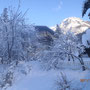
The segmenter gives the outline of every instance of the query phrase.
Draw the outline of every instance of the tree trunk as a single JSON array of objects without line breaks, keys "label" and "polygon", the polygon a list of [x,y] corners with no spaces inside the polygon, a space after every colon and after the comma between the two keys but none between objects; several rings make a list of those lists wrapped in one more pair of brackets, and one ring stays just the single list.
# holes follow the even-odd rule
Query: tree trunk
[{"label": "tree trunk", "polygon": [[82,60],[82,56],[81,55],[79,60],[82,66],[82,70],[85,71],[86,70],[83,59]]}]

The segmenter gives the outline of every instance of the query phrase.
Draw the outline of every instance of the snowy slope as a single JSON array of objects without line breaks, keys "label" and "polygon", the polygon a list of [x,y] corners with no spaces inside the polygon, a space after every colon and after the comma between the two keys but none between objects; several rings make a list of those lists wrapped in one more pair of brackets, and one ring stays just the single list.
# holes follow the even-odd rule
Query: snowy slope
[{"label": "snowy slope", "polygon": [[[90,22],[86,22],[82,20],[79,18],[74,17],[71,17],[64,19],[59,26],[60,26],[61,30],[63,30],[65,34],[67,31],[70,31],[74,33],[74,34],[78,34],[82,33],[86,31],[86,29],[90,28]],[[55,31],[56,30],[56,26],[54,26],[50,28],[53,29]]]},{"label": "snowy slope", "polygon": [[[59,74],[59,71],[57,75],[54,74],[58,72],[57,71],[49,71],[45,72],[40,72],[42,73],[37,72],[36,75],[29,75],[24,78],[21,78],[23,79],[15,83],[12,87],[8,88],[8,90],[59,90],[57,88],[56,81],[59,76],[60,72]],[[65,74],[68,75],[69,80],[73,80],[73,87],[78,87],[76,86],[80,87],[85,87],[83,86],[82,86],[82,82],[80,82],[80,79],[82,79],[86,78],[88,72],[87,71],[85,72],[73,71],[67,70],[63,72],[67,73]],[[88,89],[82,89],[85,90],[90,90]],[[89,81],[88,83],[90,84]],[[90,88],[89,85],[88,87]]]}]

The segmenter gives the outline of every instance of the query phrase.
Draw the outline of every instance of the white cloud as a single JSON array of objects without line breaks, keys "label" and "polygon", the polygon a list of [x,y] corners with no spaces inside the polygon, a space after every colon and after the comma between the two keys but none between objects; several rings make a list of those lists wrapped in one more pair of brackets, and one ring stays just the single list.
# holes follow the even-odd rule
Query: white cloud
[{"label": "white cloud", "polygon": [[57,11],[61,10],[61,9],[63,2],[60,0],[57,6],[52,10]]}]

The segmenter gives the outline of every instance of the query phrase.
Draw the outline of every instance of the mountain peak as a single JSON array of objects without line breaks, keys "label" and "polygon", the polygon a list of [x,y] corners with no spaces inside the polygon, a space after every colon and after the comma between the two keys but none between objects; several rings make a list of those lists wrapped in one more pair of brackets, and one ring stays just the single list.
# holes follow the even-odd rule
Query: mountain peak
[{"label": "mountain peak", "polygon": [[66,20],[71,21],[84,21],[82,19],[75,17],[70,17],[63,20],[64,21],[68,21]]},{"label": "mountain peak", "polygon": [[[90,28],[90,26],[89,22],[86,22],[79,18],[75,17],[71,17],[64,19],[59,26],[61,29],[61,31],[62,29],[65,34],[66,32],[70,31],[76,35],[84,32],[89,28]],[[54,29],[55,31],[56,28],[56,26],[51,29]]]}]

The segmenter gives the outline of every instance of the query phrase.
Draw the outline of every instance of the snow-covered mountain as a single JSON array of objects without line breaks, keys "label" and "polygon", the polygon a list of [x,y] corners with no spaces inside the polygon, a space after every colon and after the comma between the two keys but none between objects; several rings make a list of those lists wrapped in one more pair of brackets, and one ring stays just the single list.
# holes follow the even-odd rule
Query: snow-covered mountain
[{"label": "snow-covered mountain", "polygon": [[[74,17],[71,17],[64,19],[59,26],[61,29],[61,31],[62,29],[65,34],[67,31],[70,31],[77,35],[78,34],[80,34],[84,32],[89,28],[90,28],[90,22],[84,21],[79,18]],[[54,26],[50,28],[53,29],[55,31],[57,27],[58,26]]]}]

